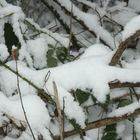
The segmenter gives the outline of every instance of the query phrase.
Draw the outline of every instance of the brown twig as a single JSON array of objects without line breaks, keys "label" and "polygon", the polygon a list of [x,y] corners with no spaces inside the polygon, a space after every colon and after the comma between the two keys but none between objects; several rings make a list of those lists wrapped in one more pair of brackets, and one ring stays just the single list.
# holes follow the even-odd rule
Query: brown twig
[{"label": "brown twig", "polygon": [[[77,21],[78,23],[84,27],[84,29],[88,30],[94,37],[97,37],[97,35],[94,30],[90,29],[90,28],[81,18],[80,20],[78,16],[77,18],[77,16],[74,12],[72,15],[73,19]],[[66,14],[71,15],[71,11],[69,10],[58,1],[56,0],[52,0],[55,2],[60,6],[62,10],[64,10]],[[104,44],[107,45],[112,51],[112,49],[109,43],[107,43],[105,39],[101,38],[100,37],[100,41]]]},{"label": "brown twig", "polygon": [[[113,97],[112,96],[111,100],[116,102],[117,101],[118,101],[122,98],[128,97],[129,95],[129,97],[133,95],[134,97],[135,95],[131,93],[126,93],[124,94],[119,96]],[[140,99],[140,95],[138,95],[139,97]]]},{"label": "brown twig", "polygon": [[[102,127],[116,123],[130,118],[138,116],[140,113],[140,108],[138,109],[136,109],[133,113],[125,114],[121,116],[117,117],[110,117],[95,121],[87,124],[87,126],[83,129],[80,130],[83,132],[93,129],[97,128]],[[78,132],[74,130],[70,131],[68,131],[64,133],[64,136],[65,138],[68,137],[78,134]],[[55,140],[60,140],[60,138],[61,137],[57,136],[56,135]]]},{"label": "brown twig", "polygon": [[[34,140],[36,140],[35,137],[35,136],[32,129],[27,117],[26,112],[25,110],[23,101],[21,92],[20,87],[19,76],[17,75],[16,74],[17,78],[17,87],[20,99],[20,101],[23,112],[25,119],[31,133]],[[17,53],[16,50],[17,52],[17,48],[13,48],[15,49],[12,49],[12,55],[15,61],[16,65],[16,71],[18,74],[18,69],[17,56],[16,57]]]},{"label": "brown twig", "polygon": [[119,81],[115,81],[117,82],[109,82],[109,85],[110,89],[120,88],[129,87],[140,87],[140,82],[135,83],[127,82],[122,83]]},{"label": "brown twig", "polygon": [[15,70],[11,68],[7,65],[5,64],[0,60],[0,66],[2,66],[16,75],[18,75],[18,77],[25,81],[27,83],[35,89],[37,90],[38,94],[38,95],[43,101],[53,103],[51,104],[55,105],[55,103],[51,96],[47,93],[46,92],[44,89],[40,88],[31,81],[25,77],[21,75],[21,74],[16,72]]},{"label": "brown twig", "polygon": [[140,35],[140,30],[137,31],[132,35],[122,42],[120,44],[117,50],[112,58],[110,63],[109,64],[109,65],[113,66],[117,64],[119,62],[120,58],[125,50],[132,42],[133,41],[139,37]]},{"label": "brown twig", "polygon": [[71,9],[70,22],[70,31],[69,40],[69,44],[68,48],[70,48],[71,44],[72,34],[72,21],[73,17],[72,19],[73,11],[73,3],[71,1]]}]

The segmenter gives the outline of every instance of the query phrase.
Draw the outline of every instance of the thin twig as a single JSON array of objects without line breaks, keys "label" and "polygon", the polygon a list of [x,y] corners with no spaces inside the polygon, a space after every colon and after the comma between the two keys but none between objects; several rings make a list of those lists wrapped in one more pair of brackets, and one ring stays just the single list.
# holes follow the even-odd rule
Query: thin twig
[{"label": "thin twig", "polygon": [[[16,74],[17,78],[17,86],[20,99],[21,106],[24,114],[25,119],[31,133],[34,140],[36,140],[32,129],[27,117],[26,112],[25,110],[23,101],[21,92],[20,87],[19,76],[17,75]],[[18,65],[17,60],[15,57],[16,67],[16,71],[18,74]]]},{"label": "thin twig", "polygon": [[72,34],[72,22],[73,16],[72,18],[73,12],[73,3],[71,1],[71,9],[70,22],[70,29],[69,42],[68,48],[70,48],[71,44]]},{"label": "thin twig", "polygon": [[[87,126],[83,129],[80,130],[83,132],[93,129],[101,127],[108,125],[109,125],[120,122],[121,121],[134,117],[138,116],[140,113],[140,108],[136,109],[133,113],[125,114],[121,116],[117,117],[110,117],[95,121],[87,124]],[[78,134],[78,132],[74,130],[70,131],[66,131],[64,134],[65,139],[67,137],[68,137]],[[60,140],[60,138],[61,137],[57,136],[56,135],[55,140]]]},{"label": "thin twig", "polygon": [[19,77],[30,85],[37,90],[38,94],[39,97],[40,95],[41,99],[42,99],[46,102],[48,102],[48,101],[55,105],[55,103],[51,96],[47,93],[46,92],[45,90],[40,88],[31,81],[25,77],[24,77],[19,73],[18,73],[7,65],[5,64],[0,60],[0,65],[7,69],[16,75],[18,75],[18,77]]},{"label": "thin twig", "polygon": [[140,35],[140,30],[137,31],[132,35],[126,39],[122,42],[120,44],[117,50],[112,58],[110,63],[108,63],[112,66],[116,65],[119,61],[120,59],[120,58],[125,50],[132,42],[133,41],[139,37]]},{"label": "thin twig", "polygon": [[34,22],[33,23],[30,19],[26,18],[25,21],[25,22],[29,24],[33,27],[34,27],[34,29],[41,33],[47,34],[47,35],[53,39],[62,46],[64,46],[65,48],[65,46],[51,34],[54,34],[50,32],[52,31],[47,31],[46,29],[42,29],[39,25]]}]

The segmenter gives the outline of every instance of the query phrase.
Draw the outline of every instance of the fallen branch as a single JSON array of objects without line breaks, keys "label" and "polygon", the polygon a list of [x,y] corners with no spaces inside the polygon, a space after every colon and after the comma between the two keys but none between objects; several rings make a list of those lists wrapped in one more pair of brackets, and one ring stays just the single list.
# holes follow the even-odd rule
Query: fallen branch
[{"label": "fallen branch", "polygon": [[[32,129],[29,121],[26,113],[23,101],[22,97],[22,93],[21,92],[19,78],[18,74],[16,75],[17,79],[17,88],[18,92],[21,105],[24,116],[25,119],[31,133],[33,139],[36,140],[35,137],[35,136]],[[18,70],[17,56],[17,49],[18,48],[14,47],[12,49],[12,55],[14,62],[15,60],[16,66],[16,72],[19,73]]]},{"label": "fallen branch", "polygon": [[[103,36],[102,35],[101,33],[100,35],[98,31],[98,34],[96,30],[95,32],[89,25],[87,25],[83,19],[78,17],[78,16],[75,12],[73,12],[72,17],[72,18],[78,22],[78,23],[84,27],[84,29],[88,30],[94,37],[100,36],[100,41],[104,44],[108,46],[111,50],[113,50],[112,47],[112,46],[108,40],[105,40],[107,39]],[[64,6],[57,0],[52,0],[55,2],[60,6],[62,10],[64,10],[66,14],[70,16],[71,15],[71,11]],[[111,35],[107,32],[106,32],[110,37],[110,38],[113,42],[113,39]],[[73,11],[74,11],[74,7],[73,6]],[[84,11],[83,13],[85,14]],[[101,27],[100,25],[99,28]]]},{"label": "fallen branch", "polygon": [[[10,127],[8,126],[12,127],[10,125],[13,124],[11,125],[15,127],[14,128],[16,128],[16,129],[21,131],[22,132],[26,130],[26,126],[27,127],[25,122],[17,119],[12,116],[11,116],[7,114],[3,114],[3,116],[4,116],[9,120],[7,121],[3,121],[5,122],[1,125],[3,126],[0,126],[0,136],[6,136],[8,134],[7,127]],[[11,129],[13,129],[11,128],[9,128]]]},{"label": "fallen branch", "polygon": [[47,94],[45,90],[40,88],[32,82],[25,77],[24,77],[20,74],[18,73],[7,65],[5,64],[0,60],[0,66],[2,66],[10,71],[15,74],[19,76],[19,77],[30,85],[37,90],[38,96],[43,100],[46,102],[49,102],[55,105],[55,102],[49,94]]},{"label": "fallen branch", "polygon": [[140,87],[140,82],[135,83],[127,82],[122,83],[119,81],[115,81],[117,82],[109,82],[109,85],[110,89],[120,88],[131,87]]},{"label": "fallen branch", "polygon": [[140,30],[139,30],[136,32],[125,40],[126,41],[121,42],[117,50],[113,56],[110,63],[108,64],[112,66],[113,66],[117,64],[119,62],[120,58],[125,50],[130,44],[131,46],[132,41],[133,41],[139,37],[140,35]]},{"label": "fallen branch", "polygon": [[57,37],[50,31],[46,29],[43,29],[37,24],[30,19],[28,18],[25,19],[25,23],[26,23],[33,27],[34,29],[40,33],[42,33],[46,34],[53,39],[55,40],[53,41],[55,41],[62,46],[65,47],[65,46],[61,41],[60,43],[59,39],[57,39]]},{"label": "fallen branch", "polygon": [[[115,102],[117,101],[120,101],[121,97],[122,98],[128,97],[135,96],[134,94],[130,93],[126,93],[124,94],[119,96],[113,97],[110,99]],[[138,95],[139,96],[140,98],[140,95]]]},{"label": "fallen branch", "polygon": [[69,25],[66,25],[68,24],[64,21],[63,20],[63,19],[60,14],[59,14],[57,10],[54,9],[53,5],[49,5],[49,3],[44,0],[41,0],[41,1],[52,13],[57,19],[64,28],[67,33],[70,34],[71,34],[71,40],[70,40],[72,43],[72,47],[74,47],[72,48],[77,47],[77,51],[80,47],[78,43],[78,41],[75,35],[71,32],[71,27],[70,29]]},{"label": "fallen branch", "polygon": [[[116,117],[112,117],[106,118],[92,122],[87,124],[87,126],[83,129],[80,130],[83,132],[93,129],[97,128],[102,127],[116,123],[130,118],[138,116],[140,113],[140,108],[138,109],[136,109],[133,113],[125,114],[122,116]],[[70,131],[68,131],[64,132],[64,136],[65,138],[68,137],[78,134],[78,132],[74,130]],[[56,135],[55,140],[60,140],[60,138],[61,137],[57,136]]]}]

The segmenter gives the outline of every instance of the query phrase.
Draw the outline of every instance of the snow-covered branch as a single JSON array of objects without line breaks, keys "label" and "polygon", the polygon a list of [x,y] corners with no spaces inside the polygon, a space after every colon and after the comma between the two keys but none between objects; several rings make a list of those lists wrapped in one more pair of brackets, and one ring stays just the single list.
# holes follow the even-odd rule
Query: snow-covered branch
[{"label": "snow-covered branch", "polygon": [[[114,117],[110,117],[99,120],[92,122],[88,123],[86,127],[83,129],[80,130],[84,133],[89,130],[98,128],[102,127],[116,123],[118,123],[118,122],[126,120],[137,116],[140,115],[140,108],[136,109],[133,113],[131,113],[127,114],[129,113],[124,114],[121,116]],[[75,130],[71,130],[73,131],[67,131],[64,133],[64,137],[66,138],[74,135],[76,135],[79,133]],[[60,140],[60,138],[61,137],[57,136],[56,135],[55,140]]]},{"label": "snow-covered branch", "polygon": [[[78,21],[82,26],[90,31],[93,35],[98,36],[100,37],[102,41],[106,44],[112,49],[114,49],[114,46],[115,48],[113,41],[114,43],[114,38],[112,36],[109,32],[99,25],[97,16],[85,13],[81,11],[75,6],[73,6],[73,15],[72,15],[74,19]],[[65,1],[61,0],[53,0],[62,7],[62,9],[64,9],[69,15],[71,11],[69,5],[71,5],[71,2],[69,0]],[[118,44],[117,42],[116,40],[116,44]]]},{"label": "snow-covered branch", "polygon": [[131,43],[137,39],[140,35],[140,25],[139,27],[140,22],[139,22],[140,20],[140,16],[136,16],[138,17],[133,18],[126,26],[122,34],[122,41],[119,46],[117,50],[113,56],[111,60],[110,65],[114,66],[115,65],[118,63],[123,53],[127,47],[130,47],[128,46],[132,44]]}]

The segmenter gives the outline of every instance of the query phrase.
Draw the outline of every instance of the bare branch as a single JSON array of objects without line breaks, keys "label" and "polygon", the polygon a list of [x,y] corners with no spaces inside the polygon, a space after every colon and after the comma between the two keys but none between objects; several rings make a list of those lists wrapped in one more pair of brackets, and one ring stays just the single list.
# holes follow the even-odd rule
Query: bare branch
[{"label": "bare branch", "polygon": [[[20,83],[18,74],[15,76],[17,77],[17,87],[19,95],[21,105],[24,116],[25,119],[30,131],[32,136],[34,140],[36,140],[35,137],[35,136],[31,127],[30,123],[29,123],[27,115],[25,109],[22,97],[22,94],[20,88]],[[18,68],[17,57],[17,48],[12,48],[12,55],[15,61],[16,65],[16,72],[18,73]]]},{"label": "bare branch", "polygon": [[129,87],[140,87],[140,82],[135,83],[127,82],[122,83],[119,81],[115,81],[117,82],[109,82],[109,85],[110,89],[120,88]]},{"label": "bare branch", "polygon": [[41,99],[46,102],[49,102],[55,105],[55,103],[51,96],[48,94],[47,94],[45,90],[40,88],[31,81],[25,77],[23,76],[19,73],[18,73],[7,65],[5,64],[0,60],[0,66],[2,66],[10,71],[15,74],[19,76],[19,77],[30,85],[37,90],[38,94],[38,97],[39,95]]},{"label": "bare branch", "polygon": [[[140,113],[140,108],[138,109],[136,109],[133,113],[125,114],[122,116],[116,117],[112,117],[106,118],[92,122],[87,124],[87,126],[83,129],[80,130],[83,132],[93,129],[106,126],[109,125],[122,121],[123,121],[130,118],[138,116]],[[74,130],[70,131],[68,131],[64,133],[64,136],[65,138],[68,137],[78,134],[78,132]],[[57,136],[56,135],[55,140],[60,140],[60,138],[61,137]]]},{"label": "bare branch", "polygon": [[117,64],[119,62],[120,58],[125,50],[132,42],[133,41],[139,37],[140,35],[140,30],[137,31],[132,35],[125,40],[126,41],[121,42],[117,50],[112,58],[110,63],[108,64],[112,66],[113,66]]},{"label": "bare branch", "polygon": [[[81,18],[78,17],[74,11],[72,15],[73,19],[74,19],[87,30],[94,36],[96,37],[98,36],[96,35],[100,33],[96,31],[95,33],[95,29],[91,29],[91,27],[85,23],[85,21]],[[57,0],[52,0],[55,2],[63,9],[61,10],[64,10],[66,14],[71,15],[71,11],[64,6]],[[101,34],[99,35],[101,39],[100,39],[102,43],[106,45],[112,50],[111,46],[112,47],[110,44],[110,41],[107,41],[105,37],[104,39],[104,35],[103,37]],[[106,32],[110,37],[110,38],[113,42],[113,39],[110,33],[106,31]],[[73,7],[73,12],[75,8],[76,7]],[[104,30],[105,31],[103,27],[102,30]],[[85,14],[84,12],[83,14]],[[99,27],[101,27],[100,25]]]}]

